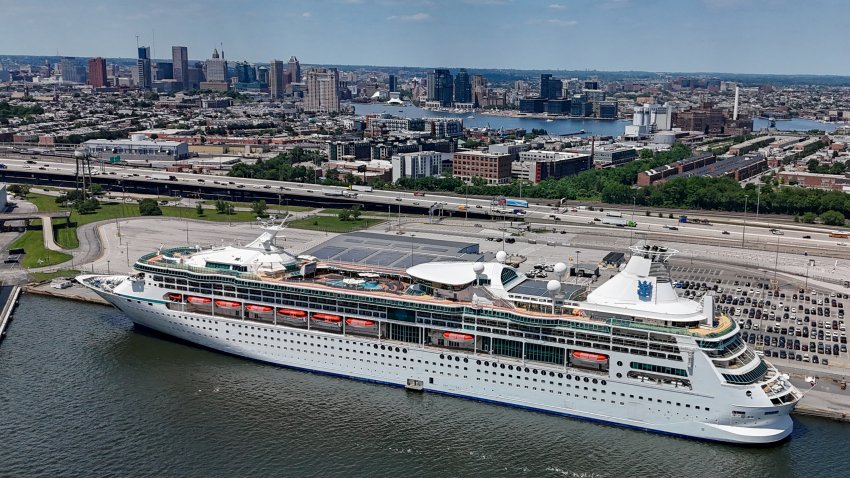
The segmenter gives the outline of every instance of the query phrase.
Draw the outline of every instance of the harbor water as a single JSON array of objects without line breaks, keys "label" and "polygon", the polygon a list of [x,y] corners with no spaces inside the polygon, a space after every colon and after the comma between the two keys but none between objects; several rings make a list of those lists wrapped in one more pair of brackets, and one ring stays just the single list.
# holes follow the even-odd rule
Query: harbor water
[{"label": "harbor water", "polygon": [[229,356],[176,341],[153,332],[137,329],[121,312],[113,308],[24,295],[0,352],[0,476],[244,476],[495,477],[615,477],[638,476],[669,477],[754,477],[850,476],[846,451],[850,442],[849,425],[813,418],[796,418],[792,440],[770,448],[747,448],[675,438],[506,407],[286,369]]},{"label": "harbor water", "polygon": [[[352,104],[357,115],[376,114],[390,114],[395,116],[413,118],[438,117],[462,118],[466,127],[486,127],[497,129],[523,128],[527,131],[534,129],[544,129],[550,134],[574,134],[583,130],[585,135],[606,136],[618,137],[624,134],[626,125],[630,124],[630,120],[608,120],[572,118],[554,119],[550,121],[538,118],[501,116],[484,114],[479,111],[472,113],[461,113],[430,111],[413,106],[397,106],[376,103],[372,104]],[[795,118],[790,120],[777,120],[775,128],[780,131],[799,131],[820,130],[831,132],[843,125],[836,123],[826,123],[800,118]],[[759,131],[769,127],[769,120],[761,118],[753,118],[753,131]]]}]

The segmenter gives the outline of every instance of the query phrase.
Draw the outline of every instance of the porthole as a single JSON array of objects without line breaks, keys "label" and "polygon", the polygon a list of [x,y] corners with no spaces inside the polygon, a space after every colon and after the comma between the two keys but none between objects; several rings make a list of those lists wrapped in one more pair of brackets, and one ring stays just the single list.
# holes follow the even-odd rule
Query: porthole
[{"label": "porthole", "polygon": [[490,365],[489,361],[485,361],[484,364],[485,366],[489,366]]},{"label": "porthole", "polygon": [[618,366],[622,366],[623,365],[622,361],[618,361],[617,364]]},{"label": "porthole", "polygon": [[514,368],[512,365],[508,365],[508,369],[511,370],[515,369]]},{"label": "porthole", "polygon": [[534,369],[532,370],[533,374],[538,374],[538,370],[536,369]]},{"label": "porthole", "polygon": [[505,364],[501,364],[500,366],[503,370],[504,369],[506,368]]},{"label": "porthole", "polygon": [[561,373],[559,373],[557,374],[559,379],[563,378],[563,374]]},{"label": "porthole", "polygon": [[588,377],[584,377],[584,382],[589,382],[589,378]]},{"label": "porthole", "polygon": [[455,358],[454,356],[455,361],[459,361],[458,362],[460,361],[460,357],[456,356]]},{"label": "porthole", "polygon": [[380,346],[381,350],[385,350],[387,348],[383,345]]},{"label": "porthole", "polygon": [[440,357],[442,359],[444,359],[445,358],[444,354],[441,354]]},{"label": "porthole", "polygon": [[526,367],[524,370],[527,374],[530,370],[530,369]]},{"label": "porthole", "polygon": [[607,385],[607,382],[605,380],[601,380],[601,385]]},{"label": "porthole", "polygon": [[598,382],[598,380],[594,378],[592,381],[593,384],[597,384]]},{"label": "porthole", "polygon": [[464,363],[468,363],[468,358],[464,358],[463,361]]},{"label": "porthole", "polygon": [[618,372],[617,375],[616,373],[617,378],[622,378],[622,374]]},{"label": "porthole", "polygon": [[480,360],[476,360],[476,363],[477,365],[481,365],[481,361]]}]

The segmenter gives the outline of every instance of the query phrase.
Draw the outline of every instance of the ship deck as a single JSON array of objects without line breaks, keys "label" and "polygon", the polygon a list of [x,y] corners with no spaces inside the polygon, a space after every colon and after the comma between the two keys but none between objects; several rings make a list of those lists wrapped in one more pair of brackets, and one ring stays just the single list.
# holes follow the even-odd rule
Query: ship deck
[{"label": "ship deck", "polygon": [[317,263],[316,273],[310,277],[303,277],[297,272],[276,271],[272,272],[246,273],[186,265],[173,262],[186,250],[173,250],[166,252],[144,256],[136,262],[153,266],[186,271],[202,274],[215,274],[274,284],[301,286],[337,292],[344,291],[357,295],[451,306],[463,305],[507,312],[535,319],[577,321],[600,325],[629,327],[669,334],[689,335],[704,338],[720,337],[734,330],[734,322],[724,315],[716,317],[716,325],[685,328],[615,319],[601,320],[582,315],[573,314],[574,306],[560,306],[551,311],[550,305],[538,310],[534,310],[496,296],[485,287],[474,285],[450,293],[442,291],[437,294],[411,293],[409,289],[414,284],[404,270],[392,268],[341,262],[325,261]]}]

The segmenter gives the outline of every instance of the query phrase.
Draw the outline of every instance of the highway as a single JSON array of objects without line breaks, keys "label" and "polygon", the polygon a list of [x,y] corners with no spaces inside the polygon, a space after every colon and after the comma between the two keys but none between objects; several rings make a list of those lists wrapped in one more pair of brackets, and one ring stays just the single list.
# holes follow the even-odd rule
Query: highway
[{"label": "highway", "polygon": [[[692,238],[699,243],[760,249],[804,251],[819,255],[842,257],[850,256],[849,240],[829,237],[830,227],[790,223],[784,218],[765,215],[747,218],[708,211],[690,217],[710,218],[712,224],[679,223],[677,214],[672,218],[646,214],[646,209],[633,210],[629,207],[610,207],[601,212],[571,206],[561,207],[530,203],[528,209],[492,205],[490,199],[429,192],[422,196],[411,192],[381,191],[357,192],[356,196],[348,197],[325,194],[324,190],[341,188],[312,184],[189,173],[172,173],[151,169],[92,164],[95,182],[144,184],[166,195],[175,189],[177,194],[189,193],[209,197],[220,197],[243,200],[274,197],[334,206],[358,203],[368,204],[373,211],[426,213],[434,205],[455,217],[486,218],[523,221],[535,228],[546,228],[597,231],[601,228],[618,230],[614,235],[628,235],[638,240],[646,236],[676,237],[680,240]],[[63,178],[67,184],[73,181],[76,166],[72,158],[8,154],[0,159],[5,168],[0,169],[0,176],[7,176],[10,183],[23,177],[49,176]],[[603,223],[610,213],[638,224],[633,228],[611,226]],[[521,209],[522,215],[500,212],[496,210]],[[558,204],[558,200],[551,200],[550,204]],[[770,232],[778,226],[778,233]]]}]

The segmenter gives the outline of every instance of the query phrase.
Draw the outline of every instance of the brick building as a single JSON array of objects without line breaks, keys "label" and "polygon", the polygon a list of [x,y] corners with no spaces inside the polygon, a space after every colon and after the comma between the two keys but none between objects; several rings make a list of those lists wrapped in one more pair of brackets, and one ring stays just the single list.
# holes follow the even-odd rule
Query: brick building
[{"label": "brick building", "polygon": [[474,177],[478,177],[484,179],[489,185],[505,184],[511,182],[511,172],[512,156],[509,154],[500,154],[472,151],[461,151],[455,153],[452,163],[452,172],[453,176],[466,181],[470,181]]}]

